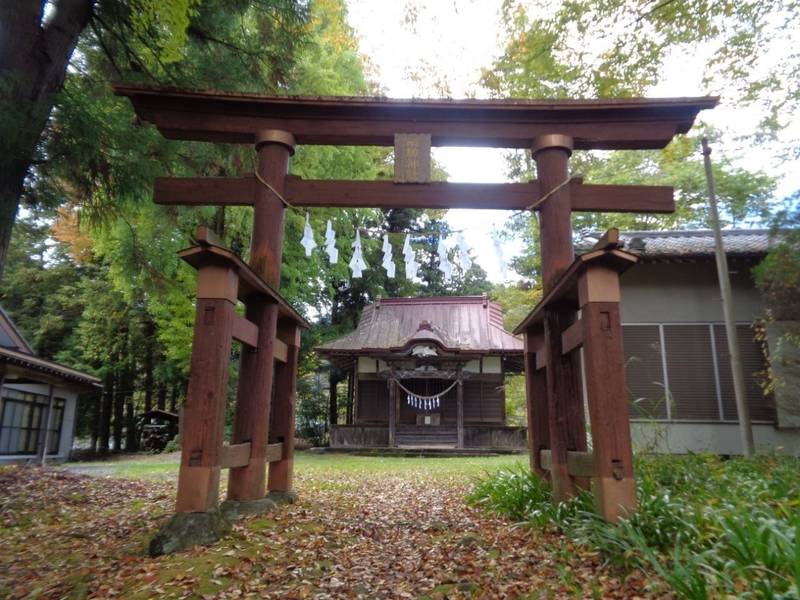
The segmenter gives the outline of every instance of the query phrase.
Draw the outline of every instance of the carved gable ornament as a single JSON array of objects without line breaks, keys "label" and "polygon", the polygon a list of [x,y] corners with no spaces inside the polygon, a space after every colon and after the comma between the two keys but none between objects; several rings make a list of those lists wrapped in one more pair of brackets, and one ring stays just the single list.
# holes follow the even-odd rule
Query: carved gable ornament
[{"label": "carved gable ornament", "polygon": [[425,344],[426,345],[417,345],[412,348],[411,353],[412,356],[423,358],[428,357],[438,356],[438,352],[433,346]]}]

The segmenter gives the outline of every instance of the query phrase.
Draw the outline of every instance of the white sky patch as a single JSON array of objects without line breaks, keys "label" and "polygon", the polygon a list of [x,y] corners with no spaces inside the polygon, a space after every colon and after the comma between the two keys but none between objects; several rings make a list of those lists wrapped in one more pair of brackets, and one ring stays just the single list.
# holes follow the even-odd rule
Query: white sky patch
[{"label": "white sky patch", "polygon": [[[387,2],[383,0],[348,0],[349,21],[359,39],[360,51],[367,59],[371,71],[369,75],[379,83],[385,95],[398,98],[417,97],[486,97],[488,92],[479,86],[482,68],[489,68],[504,49],[504,33],[500,19],[501,0],[407,0],[403,2]],[[800,120],[796,120],[781,134],[779,144],[750,148],[737,141],[735,137],[752,133],[760,117],[758,110],[733,107],[724,103],[713,110],[701,112],[699,119],[728,132],[725,149],[713,148],[715,158],[738,155],[736,165],[752,169],[761,169],[780,178],[776,197],[781,198],[800,188],[800,170],[792,169],[790,162],[777,159],[782,143],[800,136]],[[508,181],[507,168],[502,149],[462,148],[434,148],[433,155],[449,174],[449,181],[496,183]],[[501,276],[492,241],[492,231],[501,229],[510,212],[487,210],[450,210],[445,218],[454,230],[463,230],[480,266],[486,270],[491,281],[500,282]],[[653,97],[700,96],[707,94],[702,82],[704,65],[711,48],[690,53],[676,52],[664,66],[663,79],[648,95]],[[502,243],[507,260],[521,251],[521,240]],[[774,56],[783,56],[779,43]],[[793,50],[787,45],[786,54]]]}]

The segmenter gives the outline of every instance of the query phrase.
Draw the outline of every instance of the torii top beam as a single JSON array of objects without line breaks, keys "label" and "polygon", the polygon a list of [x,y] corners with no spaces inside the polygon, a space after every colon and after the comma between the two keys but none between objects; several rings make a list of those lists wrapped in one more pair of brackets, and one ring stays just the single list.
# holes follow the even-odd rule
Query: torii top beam
[{"label": "torii top beam", "polygon": [[275,129],[290,131],[299,144],[392,146],[397,133],[430,133],[433,146],[470,146],[530,148],[532,139],[554,132],[573,137],[575,149],[655,149],[665,147],[675,135],[687,132],[699,111],[717,106],[718,97],[644,99],[640,98],[585,100],[401,100],[373,97],[278,96],[212,91],[201,91],[122,85],[114,85],[115,94],[130,98],[139,117],[156,125],[166,138],[214,142],[253,143],[255,131]]}]

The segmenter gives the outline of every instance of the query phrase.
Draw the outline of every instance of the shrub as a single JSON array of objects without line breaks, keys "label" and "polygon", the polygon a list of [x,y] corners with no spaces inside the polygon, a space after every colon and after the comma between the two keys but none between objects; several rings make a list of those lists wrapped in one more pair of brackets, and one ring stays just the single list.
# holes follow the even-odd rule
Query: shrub
[{"label": "shrub", "polygon": [[608,524],[592,511],[588,493],[567,502],[554,505],[547,483],[524,468],[487,475],[475,484],[467,501],[534,527],[556,526],[577,541],[601,550],[607,559],[629,569],[640,569],[654,575],[680,597],[696,599],[721,597],[799,599],[800,547],[797,540],[800,521],[800,459],[785,457],[764,456],[749,460],[741,459],[724,460],[711,456],[686,456],[638,457],[636,463],[639,507],[637,512],[617,525]]}]

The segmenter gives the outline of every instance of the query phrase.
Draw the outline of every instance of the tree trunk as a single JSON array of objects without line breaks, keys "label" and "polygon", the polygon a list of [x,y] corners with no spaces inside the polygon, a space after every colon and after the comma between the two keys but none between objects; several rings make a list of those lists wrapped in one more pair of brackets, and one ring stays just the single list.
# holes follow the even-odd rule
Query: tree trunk
[{"label": "tree trunk", "polygon": [[177,409],[177,401],[179,390],[179,384],[178,383],[172,385],[170,400],[170,412],[176,413]]},{"label": "tree trunk", "polygon": [[152,408],[154,379],[155,327],[155,323],[150,319],[146,320],[144,333],[146,346],[144,358],[144,373],[145,377],[144,386],[144,411],[149,412]]},{"label": "tree trunk", "polygon": [[5,147],[0,156],[0,278],[4,269],[9,242],[28,171],[34,158],[37,146],[65,77],[67,64],[73,52],[79,36],[91,18],[94,0],[59,0],[49,3],[52,9],[45,22],[44,9],[46,3],[41,0],[16,0],[0,2],[0,113],[0,136]]},{"label": "tree trunk", "polygon": [[113,430],[114,452],[121,452],[123,444],[124,412],[125,398],[123,384],[123,378],[117,375],[115,383],[113,410]]},{"label": "tree trunk", "polygon": [[160,410],[166,410],[167,387],[165,382],[160,382],[158,386],[157,401],[157,408]]},{"label": "tree trunk", "polygon": [[138,450],[138,439],[135,415],[134,402],[133,394],[127,396],[126,405],[126,452],[134,452]]}]

